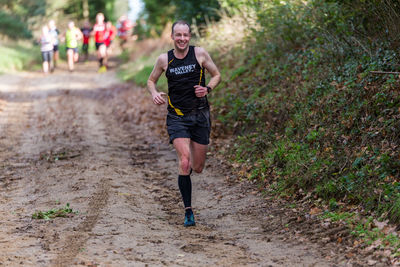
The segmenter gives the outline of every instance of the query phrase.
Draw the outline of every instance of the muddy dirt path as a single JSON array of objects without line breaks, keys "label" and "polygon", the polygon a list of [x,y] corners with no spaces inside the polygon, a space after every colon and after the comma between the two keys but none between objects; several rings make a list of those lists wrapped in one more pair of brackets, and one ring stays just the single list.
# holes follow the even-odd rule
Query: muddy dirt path
[{"label": "muddy dirt path", "polygon": [[[0,266],[157,266],[161,265],[174,266],[329,266],[344,265],[345,257],[336,258],[335,246],[322,249],[319,244],[299,239],[288,239],[268,229],[269,221],[276,223],[276,218],[280,213],[268,213],[274,207],[253,191],[251,184],[233,182],[219,161],[211,157],[203,174],[193,175],[194,203],[197,226],[187,229],[183,227],[183,213],[177,183],[176,156],[166,138],[159,138],[156,120],[162,119],[165,107],[152,107],[142,89],[119,83],[113,70],[103,74],[96,74],[96,63],[78,64],[75,73],[68,73],[63,66],[47,77],[40,73],[24,73],[0,76],[0,224]],[[31,219],[34,212],[63,207],[67,204],[78,213],[49,220]]]}]

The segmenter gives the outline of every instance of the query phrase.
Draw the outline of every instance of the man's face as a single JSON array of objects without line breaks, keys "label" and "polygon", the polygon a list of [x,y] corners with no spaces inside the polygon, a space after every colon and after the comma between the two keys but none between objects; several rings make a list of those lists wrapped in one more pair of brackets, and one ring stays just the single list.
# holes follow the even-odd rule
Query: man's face
[{"label": "man's face", "polygon": [[55,23],[55,21],[54,20],[50,20],[49,23],[49,28],[51,29],[55,29],[56,28]]},{"label": "man's face", "polygon": [[184,51],[189,46],[189,42],[191,38],[191,35],[189,31],[189,27],[187,25],[183,24],[177,24],[176,26],[175,24],[174,30],[172,34],[172,38],[174,42],[174,45],[177,50]]},{"label": "man's face", "polygon": [[97,23],[102,24],[104,21],[104,15],[102,14],[97,14],[96,19]]}]

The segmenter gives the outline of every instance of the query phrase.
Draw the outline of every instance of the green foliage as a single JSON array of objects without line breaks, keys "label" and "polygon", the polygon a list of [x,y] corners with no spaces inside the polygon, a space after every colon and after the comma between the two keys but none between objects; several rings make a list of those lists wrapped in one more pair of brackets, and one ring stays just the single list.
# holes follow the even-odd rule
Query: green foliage
[{"label": "green foliage", "polygon": [[195,21],[200,25],[206,23],[206,19],[213,20],[217,19],[219,17],[217,11],[220,7],[218,0],[205,0],[201,1],[191,0],[171,0],[176,7],[176,11],[174,20],[181,19],[185,20],[189,22]]},{"label": "green foliage", "polygon": [[[236,137],[227,155],[251,171],[247,177],[258,180],[262,185],[273,190],[278,194],[300,197],[307,191],[325,200],[331,210],[337,209],[339,202],[359,205],[366,210],[396,222],[400,221],[400,153],[397,149],[400,145],[400,96],[397,89],[400,85],[399,78],[393,75],[371,75],[370,70],[399,71],[397,64],[400,58],[396,49],[398,36],[383,34],[383,31],[396,31],[400,21],[389,23],[382,17],[383,10],[377,1],[331,1],[315,0],[307,2],[293,0],[289,1],[255,1],[247,4],[248,12],[257,16],[257,21],[241,43],[230,47],[229,52],[224,51],[223,43],[212,47],[211,53],[221,70],[223,81],[210,98],[225,132],[232,132]],[[392,6],[391,12],[400,14],[398,4],[394,1],[385,1],[384,7]],[[203,43],[213,42],[206,38]]]},{"label": "green foliage", "polygon": [[[118,75],[122,81],[131,81],[140,86],[145,87],[147,86],[147,80],[151,73],[158,56],[166,49],[161,49],[155,51],[148,56],[144,55],[140,57],[133,62],[129,62],[123,65],[119,70]],[[157,84],[157,88],[162,91],[167,92],[167,81],[166,76],[162,74]]]},{"label": "green foliage", "polygon": [[0,10],[0,30],[1,34],[5,35],[13,39],[24,38],[31,38],[32,34],[31,33],[27,27],[26,23],[22,22],[20,18],[13,15]]},{"label": "green foliage", "polygon": [[241,0],[220,0],[219,3],[221,8],[222,8],[228,11],[233,14],[234,13],[238,13],[238,12],[241,8],[245,8],[248,4],[249,6],[249,1]]},{"label": "green foliage", "polygon": [[30,68],[40,63],[41,63],[41,55],[39,47],[35,47],[29,44],[25,43],[18,44],[12,43],[4,43],[0,45],[0,54],[5,55],[0,58],[0,73],[5,73],[7,72],[20,70]]},{"label": "green foliage", "polygon": [[328,219],[328,218],[332,220],[332,222],[343,221],[347,221],[345,222],[351,223],[355,222],[356,213],[348,212],[326,212],[321,216],[323,220],[324,219]]},{"label": "green foliage", "polygon": [[[88,0],[89,10],[89,20],[94,22],[97,13],[102,12],[105,16],[106,20],[114,21],[118,18],[115,18],[114,11],[115,0]],[[79,0],[70,0],[64,7],[64,13],[73,15],[75,18],[80,20],[83,19],[83,1]]]},{"label": "green foliage", "polygon": [[[45,16],[49,16],[54,12],[62,11],[70,17],[79,20],[83,19],[83,1],[79,0],[59,0],[55,1],[37,0],[33,1],[29,0],[17,0],[13,1],[9,0],[0,0],[0,33],[14,39],[27,39],[32,37],[31,28],[36,28],[38,22],[42,23]],[[116,19],[114,10],[115,0],[88,0],[89,10],[89,19],[94,22],[97,12],[103,12],[107,20],[115,21]]]},{"label": "green foliage", "polygon": [[46,10],[46,4],[45,0],[32,1],[26,0],[18,0],[14,1],[8,0],[0,0],[0,34],[7,36],[13,39],[27,39],[32,37],[31,31],[28,26],[29,25],[28,20],[38,16],[44,15]]},{"label": "green foliage", "polygon": [[142,68],[142,69],[132,76],[132,81],[136,83],[136,84],[140,86],[144,86],[144,88],[147,84],[147,80],[153,69],[153,67],[151,66],[146,66]]},{"label": "green foliage", "polygon": [[[372,216],[365,218],[360,217],[357,213],[353,212],[345,212],[340,211],[336,212],[326,212],[320,217],[323,219],[328,219],[334,222],[339,221],[346,224],[350,231],[352,235],[370,245],[374,243],[377,247],[382,248],[389,247],[395,250],[400,248],[400,238],[396,235],[392,233],[385,233],[383,228],[388,224],[385,222],[380,222],[374,219]],[[381,224],[381,228],[376,226],[377,223]]]},{"label": "green foliage", "polygon": [[53,219],[57,217],[68,217],[69,214],[75,214],[79,213],[77,211],[73,211],[73,209],[71,208],[69,203],[67,203],[65,207],[61,208],[54,208],[47,211],[37,211],[32,215],[32,219],[40,219],[49,220]]},{"label": "green foliage", "polygon": [[144,9],[140,15],[141,19],[137,22],[139,22],[137,26],[137,31],[143,35],[148,35],[146,36],[161,34],[161,33],[168,22],[172,21],[173,19],[176,7],[172,4],[172,0],[159,0],[161,1],[153,0],[143,0],[144,5]]},{"label": "green foliage", "polygon": [[1,6],[3,12],[10,14],[19,18],[21,21],[26,22],[30,19],[35,16],[44,15],[46,11],[46,0],[37,0],[33,1],[29,0],[0,0],[0,8]]},{"label": "green foliage", "polygon": [[[164,29],[168,22],[179,20],[185,20],[189,23],[196,22],[199,26],[204,25],[208,21],[218,20],[219,16],[218,11],[220,5],[218,0],[206,0],[202,1],[190,0],[143,0],[144,5],[144,9],[141,15],[142,20],[140,20],[137,29],[138,33],[143,35],[150,36],[160,35]],[[144,19],[145,23],[142,23]]]},{"label": "green foliage", "polygon": [[126,49],[122,51],[118,56],[119,59],[124,63],[125,63],[129,62],[130,58],[130,54],[129,50]]}]

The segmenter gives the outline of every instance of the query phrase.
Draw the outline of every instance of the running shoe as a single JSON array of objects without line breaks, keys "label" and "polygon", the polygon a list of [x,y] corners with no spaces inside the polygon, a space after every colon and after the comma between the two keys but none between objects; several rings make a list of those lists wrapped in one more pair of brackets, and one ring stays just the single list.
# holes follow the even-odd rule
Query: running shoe
[{"label": "running shoe", "polygon": [[193,211],[190,209],[185,212],[185,217],[184,226],[187,227],[191,226],[195,226],[195,221]]},{"label": "running shoe", "polygon": [[98,71],[98,73],[103,73],[107,71],[106,65],[105,67],[104,65],[100,67]]}]

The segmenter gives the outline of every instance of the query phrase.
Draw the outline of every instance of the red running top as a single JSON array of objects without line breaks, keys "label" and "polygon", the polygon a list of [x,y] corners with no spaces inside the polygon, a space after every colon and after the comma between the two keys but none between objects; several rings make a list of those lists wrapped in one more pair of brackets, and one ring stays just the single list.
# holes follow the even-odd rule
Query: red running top
[{"label": "red running top", "polygon": [[105,29],[105,25],[104,23],[102,24],[95,24],[93,28],[95,41],[97,43],[102,43],[106,40],[104,40]]}]

